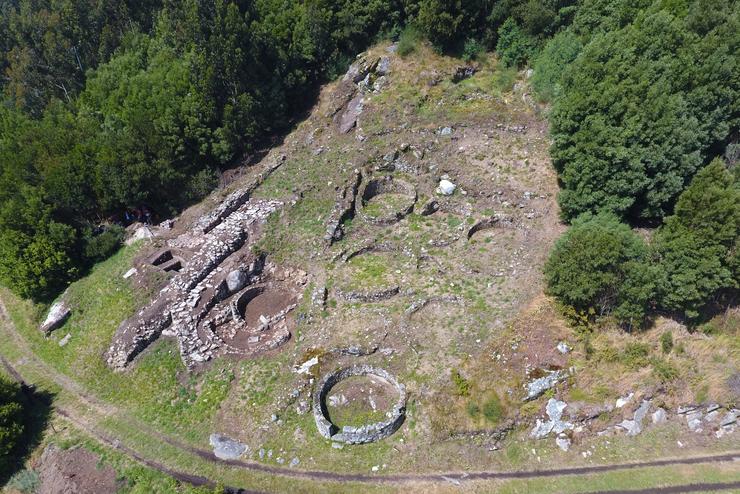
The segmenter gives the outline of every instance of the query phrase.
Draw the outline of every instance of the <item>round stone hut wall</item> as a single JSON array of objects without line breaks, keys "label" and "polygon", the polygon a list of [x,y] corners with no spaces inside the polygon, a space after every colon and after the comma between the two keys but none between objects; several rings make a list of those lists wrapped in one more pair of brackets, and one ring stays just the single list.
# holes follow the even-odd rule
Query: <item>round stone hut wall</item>
[{"label": "round stone hut wall", "polygon": [[[337,442],[352,444],[359,444],[377,441],[393,434],[403,423],[405,416],[406,393],[404,385],[399,383],[393,376],[383,369],[378,368],[365,364],[358,364],[326,375],[318,384],[313,399],[313,412],[318,431],[322,436]],[[337,426],[330,421],[326,405],[326,398],[329,391],[339,382],[352,376],[367,376],[369,375],[376,376],[390,383],[399,392],[399,397],[392,410],[387,420],[357,427],[345,426],[340,430]]]}]

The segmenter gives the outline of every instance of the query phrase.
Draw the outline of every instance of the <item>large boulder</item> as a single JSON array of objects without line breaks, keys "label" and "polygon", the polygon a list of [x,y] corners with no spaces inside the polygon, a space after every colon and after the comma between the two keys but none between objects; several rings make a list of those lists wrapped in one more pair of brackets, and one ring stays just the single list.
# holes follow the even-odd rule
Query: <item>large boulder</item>
[{"label": "large boulder", "polygon": [[218,434],[211,434],[209,440],[211,446],[212,446],[214,455],[219,459],[228,460],[234,460],[239,458],[248,450],[248,446],[225,436]]},{"label": "large boulder", "polygon": [[56,302],[52,305],[46,318],[40,327],[40,330],[48,334],[52,331],[62,326],[71,314],[71,310],[66,301],[63,299]]},{"label": "large boulder", "polygon": [[248,281],[248,274],[244,271],[240,269],[232,271],[227,275],[226,280],[227,287],[230,293],[233,293],[240,290],[247,285]]}]

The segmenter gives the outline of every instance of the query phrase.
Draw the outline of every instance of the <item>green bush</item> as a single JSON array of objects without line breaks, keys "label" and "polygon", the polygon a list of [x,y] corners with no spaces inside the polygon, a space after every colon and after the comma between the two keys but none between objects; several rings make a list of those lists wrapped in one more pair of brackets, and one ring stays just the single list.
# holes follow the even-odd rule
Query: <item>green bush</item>
[{"label": "green bush", "polygon": [[679,372],[677,368],[673,365],[665,360],[659,359],[653,359],[651,362],[653,369],[654,374],[663,382],[667,382],[675,379],[679,376]]},{"label": "green bush", "polygon": [[85,251],[84,249],[85,258],[90,262],[98,262],[107,258],[115,252],[122,244],[125,234],[125,229],[117,225],[109,225],[99,234],[95,235],[88,229],[85,235]]},{"label": "green bush", "polygon": [[620,362],[627,367],[631,369],[638,369],[647,366],[650,362],[649,358],[650,351],[650,347],[646,344],[638,342],[629,342],[618,357]]},{"label": "green bush", "polygon": [[556,243],[545,265],[544,270],[548,293],[556,297],[562,303],[572,307],[576,310],[596,316],[612,315],[627,328],[639,327],[645,319],[649,301],[655,290],[652,272],[645,262],[648,251],[643,241],[628,226],[623,224],[613,215],[603,214],[596,216],[586,214],[574,221],[572,226]]},{"label": "green bush", "polygon": [[482,410],[483,415],[487,420],[493,424],[497,424],[504,416],[504,408],[498,396],[494,393],[483,405]]},{"label": "green bush", "polygon": [[532,78],[532,85],[540,101],[552,101],[558,97],[562,90],[561,77],[567,66],[576,59],[582,48],[581,42],[577,36],[568,30],[556,34],[546,45],[534,62],[534,72]]},{"label": "green bush", "polygon": [[473,61],[478,59],[485,51],[484,45],[477,40],[471,38],[466,40],[463,49],[462,55],[462,59],[467,62]]},{"label": "green bush", "polygon": [[421,35],[418,29],[413,25],[408,25],[401,33],[398,40],[397,49],[398,56],[405,57],[414,52],[421,41]]},{"label": "green bush", "polygon": [[672,334],[670,331],[667,331],[662,334],[660,338],[661,348],[664,354],[668,354],[672,351],[674,344]]},{"label": "green bush", "polygon": [[505,66],[517,68],[523,66],[534,53],[536,49],[536,42],[519,27],[514,19],[508,18],[501,26],[498,31],[498,41],[496,45],[496,51],[500,60]]},{"label": "green bush", "polygon": [[470,403],[469,401],[466,407],[466,410],[468,414],[471,418],[477,418],[480,413],[480,408],[477,404],[477,403],[471,401]]},{"label": "green bush", "polygon": [[496,69],[492,77],[492,86],[501,93],[508,92],[512,90],[517,78],[517,72],[516,68],[506,67],[499,65]]},{"label": "green bush", "polygon": [[36,492],[39,482],[39,477],[35,470],[23,469],[13,475],[9,480],[7,484],[8,487],[24,494],[31,494]]},{"label": "green bush", "polygon": [[462,376],[458,370],[453,369],[451,373],[451,377],[453,382],[455,386],[455,390],[457,395],[463,397],[469,396],[471,387],[470,382]]}]

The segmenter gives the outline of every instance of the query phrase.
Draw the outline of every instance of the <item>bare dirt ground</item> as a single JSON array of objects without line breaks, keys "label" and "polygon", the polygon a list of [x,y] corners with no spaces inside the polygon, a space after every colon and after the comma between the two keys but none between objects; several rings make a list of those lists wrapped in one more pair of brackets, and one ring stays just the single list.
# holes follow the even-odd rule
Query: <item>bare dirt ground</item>
[{"label": "bare dirt ground", "polygon": [[119,487],[116,477],[116,473],[111,467],[98,467],[100,457],[82,448],[63,450],[53,445],[49,445],[41,456],[36,467],[39,474],[39,486],[36,494],[95,494],[116,492]]}]

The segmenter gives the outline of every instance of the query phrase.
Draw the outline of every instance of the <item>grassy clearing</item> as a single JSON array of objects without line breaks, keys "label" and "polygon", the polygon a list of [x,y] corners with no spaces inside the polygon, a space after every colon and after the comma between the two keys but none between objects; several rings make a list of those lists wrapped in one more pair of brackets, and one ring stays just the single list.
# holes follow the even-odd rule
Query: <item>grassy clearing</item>
[{"label": "grassy clearing", "polygon": [[[163,340],[156,343],[125,373],[114,373],[105,364],[103,356],[119,323],[134,312],[136,297],[128,281],[122,278],[137,250],[136,246],[123,249],[111,258],[95,267],[89,276],[71,285],[68,292],[68,299],[73,308],[73,313],[68,322],[48,338],[38,331],[37,324],[44,314],[46,308],[21,301],[4,290],[2,296],[14,324],[34,353],[55,370],[71,378],[101,400],[129,410],[137,417],[167,432],[178,432],[190,440],[201,441],[207,434],[211,420],[220,402],[224,398],[233,375],[228,362],[220,360],[202,375],[187,377],[184,382],[178,378],[184,371],[176,345],[170,341]],[[61,348],[56,342],[67,334],[71,334],[71,341]]]}]

